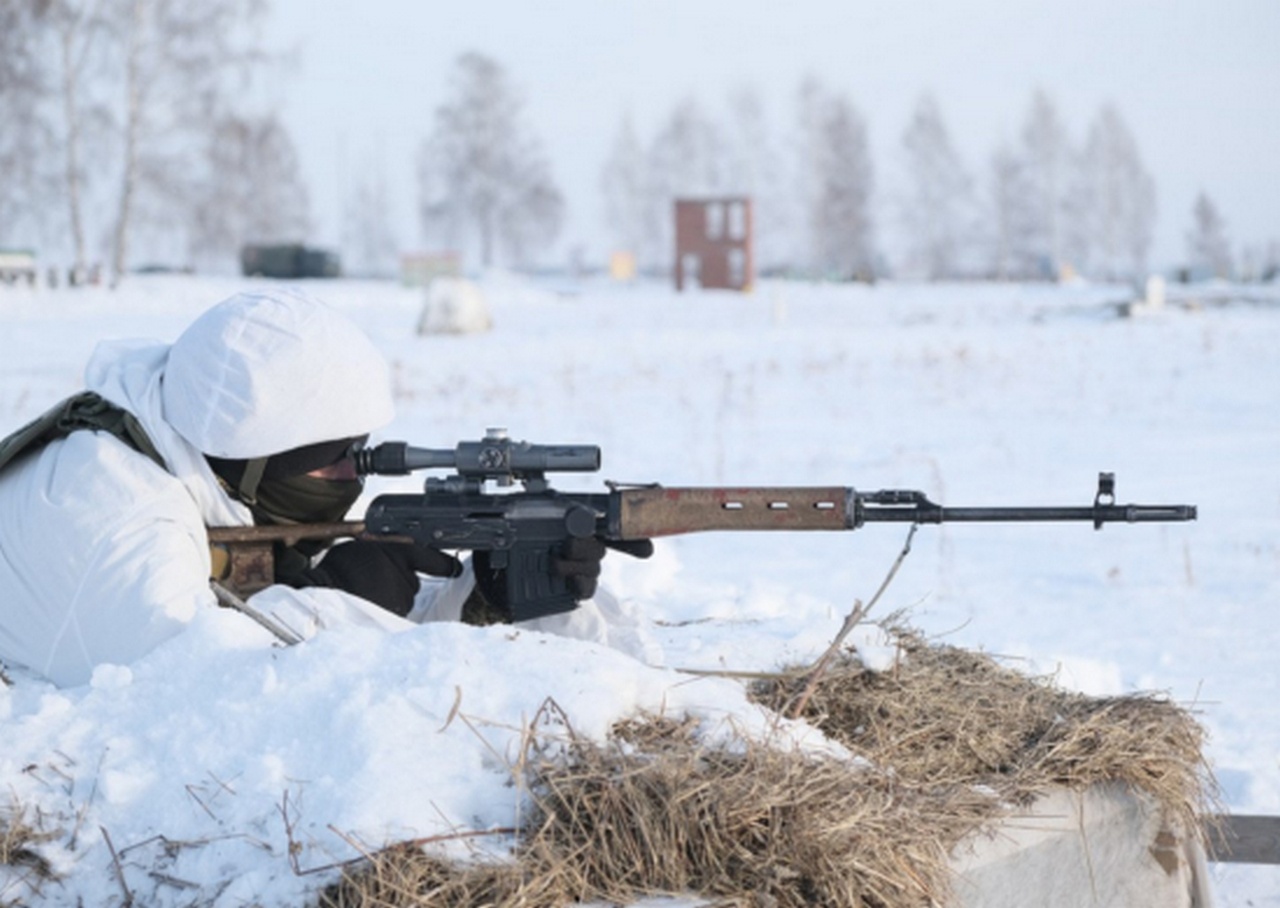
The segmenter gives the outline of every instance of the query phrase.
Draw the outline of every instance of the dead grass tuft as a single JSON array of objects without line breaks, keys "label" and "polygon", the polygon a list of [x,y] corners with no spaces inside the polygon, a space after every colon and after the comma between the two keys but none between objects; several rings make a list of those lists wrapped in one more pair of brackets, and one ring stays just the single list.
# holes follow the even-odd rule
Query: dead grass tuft
[{"label": "dead grass tuft", "polygon": [[341,880],[323,893],[319,902],[320,908],[401,908],[405,906],[488,906],[553,905],[558,903],[553,899],[546,899],[537,881],[527,888],[523,884],[519,867],[514,864],[459,864],[432,857],[415,846],[393,846],[370,857],[366,864],[357,870],[345,872]]},{"label": "dead grass tuft", "polygon": [[[988,655],[948,646],[930,645],[909,630],[895,631],[902,655],[890,672],[867,672],[853,653],[845,653],[818,683],[801,714],[830,737],[878,765],[892,768],[908,785],[986,785],[1008,800],[1024,804],[1055,785],[1079,790],[1104,781],[1126,783],[1153,796],[1168,814],[1183,821],[1185,828],[1196,829],[1195,816],[1207,812],[1215,796],[1213,783],[1202,755],[1204,731],[1189,711],[1155,694],[1096,698],[1055,688],[1050,679],[1030,677],[1002,665]],[[757,683],[752,692],[761,702],[781,711],[797,697],[801,683],[793,680]]]},{"label": "dead grass tuft", "polygon": [[425,854],[417,847],[395,846],[377,854],[325,895],[324,908],[400,908],[406,906],[533,908],[583,902],[626,903],[648,895],[692,892],[734,906],[914,908],[945,902],[950,888],[948,853],[965,836],[997,823],[1008,804],[1026,802],[1055,785],[1081,789],[1100,782],[1124,782],[1148,793],[1193,831],[1213,789],[1201,756],[1203,732],[1188,712],[1156,696],[1093,698],[1058,690],[1046,679],[1028,678],[979,653],[928,644],[911,632],[899,630],[901,657],[890,672],[870,672],[849,651],[825,663],[819,676],[792,671],[753,685],[754,698],[784,715],[802,701],[804,717],[868,762],[864,763],[804,753],[741,738],[712,746],[688,717],[640,716],[619,724],[604,745],[581,741],[567,731],[554,749],[531,745],[521,768],[533,808],[511,863],[451,864]]},{"label": "dead grass tuft", "polygon": [[[568,765],[542,767],[534,790],[542,822],[531,832],[521,859],[539,867],[557,868],[573,901],[625,902],[650,894],[689,892],[741,904],[799,908],[803,906],[921,906],[946,888],[945,840],[973,829],[989,809],[988,798],[969,790],[944,794],[904,788],[887,773],[859,769],[848,762],[739,740],[733,748],[702,745],[686,726],[667,736],[644,727],[644,749],[621,737],[604,746],[579,746]],[[921,833],[921,817],[938,816],[927,835]]]},{"label": "dead grass tuft", "polygon": [[26,809],[16,803],[0,809],[0,866],[16,871],[19,877],[28,881],[32,889],[38,889],[40,882],[56,878],[49,861],[38,853],[36,846],[56,838],[56,834],[42,830],[39,822],[29,822]]}]

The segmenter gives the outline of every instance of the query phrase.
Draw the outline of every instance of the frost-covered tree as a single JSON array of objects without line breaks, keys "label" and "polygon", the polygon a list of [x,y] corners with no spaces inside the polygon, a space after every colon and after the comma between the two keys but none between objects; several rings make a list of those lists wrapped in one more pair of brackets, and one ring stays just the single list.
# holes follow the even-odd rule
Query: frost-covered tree
[{"label": "frost-covered tree", "polygon": [[453,245],[464,245],[473,237],[478,244],[481,263],[487,267],[495,262],[499,249],[516,262],[553,241],[561,226],[564,205],[540,143],[524,121],[522,99],[500,63],[475,51],[462,54],[455,62],[448,99],[435,110],[432,130],[419,153],[420,209],[425,233]]},{"label": "frost-covered tree", "polygon": [[1154,182],[1143,164],[1135,139],[1118,111],[1109,105],[1103,108],[1092,122],[1080,160],[1077,181],[1071,207],[1071,237],[1075,260],[1089,273],[1107,279],[1137,279],[1145,273],[1147,256],[1153,236],[1156,214],[1156,192]]},{"label": "frost-covered tree", "polygon": [[776,143],[762,96],[754,86],[741,85],[728,95],[724,124],[726,151],[726,190],[732,194],[752,198],[755,257],[765,267],[782,265],[791,255],[787,242],[790,231],[789,206],[784,177],[783,162]]},{"label": "frost-covered tree", "polygon": [[652,181],[647,157],[631,116],[628,112],[623,115],[600,176],[600,186],[603,199],[605,221],[618,248],[630,252],[647,265],[656,266],[658,262],[660,232],[657,221],[661,211],[652,201]]},{"label": "frost-covered tree", "polygon": [[110,66],[111,6],[99,0],[51,0],[47,7],[47,18],[52,34],[52,47],[49,59],[56,91],[56,103],[62,178],[62,189],[74,270],[81,273],[87,268],[90,251],[90,222],[102,212],[98,206],[105,196],[102,163],[113,159],[109,138],[112,127],[108,96],[116,73]]},{"label": "frost-covered tree", "polygon": [[1225,279],[1231,277],[1233,270],[1232,257],[1224,220],[1212,199],[1203,191],[1198,194],[1192,209],[1192,226],[1187,235],[1188,264],[1195,270],[1203,270],[1216,277]]},{"label": "frost-covered tree", "polygon": [[728,94],[723,117],[715,115],[694,98],[687,98],[674,106],[647,147],[638,134],[629,115],[623,117],[600,176],[606,219],[617,243],[635,252],[647,267],[658,268],[670,265],[673,230],[673,203],[676,198],[713,195],[743,195],[753,199],[756,257],[783,259],[786,195],[782,177],[782,163],[773,142],[761,96],[752,86],[743,85]]},{"label": "frost-covered tree", "polygon": [[907,271],[931,279],[955,277],[964,270],[968,239],[973,235],[972,182],[953,144],[936,100],[927,94],[920,100],[902,137],[903,164],[906,178],[900,213],[904,231]]},{"label": "frost-covered tree", "polygon": [[873,170],[865,122],[846,95],[830,93],[811,78],[801,85],[798,102],[797,171],[809,240],[808,263],[818,273],[843,278],[873,276],[876,264],[875,232],[871,209]]},{"label": "frost-covered tree", "polygon": [[121,70],[118,121],[122,139],[120,172],[112,236],[112,270],[116,280],[128,267],[130,246],[138,227],[168,231],[196,196],[189,164],[192,149],[229,108],[234,108],[253,67],[262,61],[255,26],[266,5],[261,0],[103,0]]},{"label": "frost-covered tree", "polygon": [[700,102],[693,98],[686,98],[675,106],[659,130],[650,149],[650,158],[656,181],[670,200],[681,195],[703,195],[723,191],[726,185],[725,160],[726,145],[721,127]]},{"label": "frost-covered tree", "polygon": [[727,191],[726,146],[722,128],[713,116],[695,98],[686,98],[676,105],[659,129],[649,149],[650,203],[653,208],[660,253],[659,265],[670,266],[674,243],[674,199],[721,194]]},{"label": "frost-covered tree", "polygon": [[309,223],[309,202],[294,143],[277,115],[247,116],[228,114],[221,117],[206,138],[202,175],[196,186],[196,196],[191,207],[190,258],[205,264],[229,259],[247,242],[296,242],[305,238]]},{"label": "frost-covered tree", "polygon": [[6,124],[0,131],[0,208],[0,244],[27,241],[39,227],[38,216],[48,176],[41,153],[50,142],[50,128],[41,105],[50,88],[40,40],[49,13],[42,5],[30,2],[0,2],[0,124]]},{"label": "frost-covered tree", "polygon": [[1026,201],[1030,216],[1028,222],[1022,226],[1027,232],[1025,239],[1031,255],[1039,259],[1034,267],[1054,278],[1060,274],[1064,265],[1064,202],[1072,167],[1072,153],[1069,137],[1053,101],[1045,92],[1037,90],[1033,95],[1021,135],[1021,166],[1026,184]]},{"label": "frost-covered tree", "polygon": [[988,239],[990,271],[997,279],[1004,280],[1040,277],[1041,250],[1035,242],[1036,208],[1026,160],[1006,145],[999,147],[991,159],[988,188],[988,217],[984,236]]},{"label": "frost-covered tree", "polygon": [[227,116],[244,110],[249,77],[265,61],[256,27],[268,0],[13,0],[0,6],[0,71],[29,72],[42,89],[40,106],[4,122],[23,122],[24,129],[5,129],[0,148],[21,140],[24,158],[5,174],[20,174],[29,215],[64,211],[60,226],[66,237],[54,245],[70,254],[77,269],[85,268],[90,258],[108,252],[116,280],[128,268],[130,252],[140,237],[149,252],[162,247],[178,254],[191,239],[192,210],[203,203],[206,168],[200,165],[202,147]]},{"label": "frost-covered tree", "polygon": [[362,168],[352,185],[344,206],[343,229],[344,262],[350,261],[353,274],[385,275],[394,273],[397,266],[396,258],[398,246],[396,235],[391,223],[392,198],[383,168],[377,164]]}]

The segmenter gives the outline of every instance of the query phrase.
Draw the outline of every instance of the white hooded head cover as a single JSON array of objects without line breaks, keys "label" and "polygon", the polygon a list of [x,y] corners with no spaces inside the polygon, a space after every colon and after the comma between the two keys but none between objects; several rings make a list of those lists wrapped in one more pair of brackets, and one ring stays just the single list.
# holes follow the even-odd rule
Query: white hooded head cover
[{"label": "white hooded head cover", "polygon": [[187,441],[204,454],[236,460],[267,456],[306,445],[366,434],[391,422],[394,410],[388,366],[378,350],[351,320],[322,302],[297,290],[275,288],[238,294],[213,307],[190,325],[172,345],[164,371],[162,389],[164,419]]}]

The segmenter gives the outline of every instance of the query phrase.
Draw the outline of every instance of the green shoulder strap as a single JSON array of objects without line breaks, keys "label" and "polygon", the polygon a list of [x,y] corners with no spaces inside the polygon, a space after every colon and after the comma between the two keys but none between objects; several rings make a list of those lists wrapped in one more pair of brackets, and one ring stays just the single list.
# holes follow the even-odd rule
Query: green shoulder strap
[{"label": "green shoulder strap", "polygon": [[93,392],[85,391],[67,398],[12,434],[0,440],[0,471],[20,455],[79,430],[105,431],[152,460],[163,469],[167,469],[163,459],[143,429],[136,417]]}]

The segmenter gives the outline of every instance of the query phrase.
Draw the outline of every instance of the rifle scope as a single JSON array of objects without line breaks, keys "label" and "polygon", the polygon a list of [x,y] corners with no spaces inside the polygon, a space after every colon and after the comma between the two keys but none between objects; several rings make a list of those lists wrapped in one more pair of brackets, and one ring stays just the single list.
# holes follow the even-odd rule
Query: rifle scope
[{"label": "rifle scope", "polygon": [[357,452],[354,458],[358,474],[403,475],[418,469],[455,469],[460,476],[476,478],[491,478],[539,476],[546,472],[589,472],[599,470],[601,463],[600,447],[592,445],[537,445],[492,435],[478,442],[461,442],[453,449],[431,449],[411,446],[404,442],[385,442],[373,448]]}]

